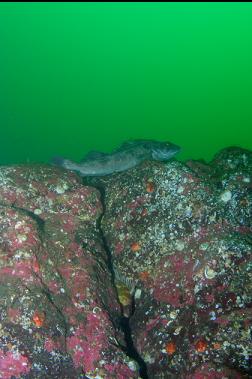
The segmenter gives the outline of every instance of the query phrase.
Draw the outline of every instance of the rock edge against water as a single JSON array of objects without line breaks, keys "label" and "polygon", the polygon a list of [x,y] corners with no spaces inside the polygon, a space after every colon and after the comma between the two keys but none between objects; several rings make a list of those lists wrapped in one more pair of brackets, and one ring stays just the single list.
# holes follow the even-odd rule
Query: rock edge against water
[{"label": "rock edge against water", "polygon": [[190,161],[184,164],[175,160],[167,163],[147,162],[123,173],[99,179],[90,179],[84,184],[76,174],[45,165],[26,165],[4,166],[0,168],[0,379],[71,378],[123,379],[130,378],[177,378],[193,379],[208,378],[249,378],[252,368],[252,152],[238,148],[228,148],[219,152],[209,164],[199,161]]}]

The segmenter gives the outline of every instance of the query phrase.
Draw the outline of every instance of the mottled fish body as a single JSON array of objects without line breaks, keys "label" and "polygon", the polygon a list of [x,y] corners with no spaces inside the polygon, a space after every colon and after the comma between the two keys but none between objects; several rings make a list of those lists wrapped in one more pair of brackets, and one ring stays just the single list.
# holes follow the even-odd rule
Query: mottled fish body
[{"label": "mottled fish body", "polygon": [[179,147],[169,142],[160,142],[152,140],[133,140],[123,143],[118,149],[111,153],[91,152],[86,155],[80,163],[76,163],[70,160],[62,158],[54,158],[53,163],[69,170],[77,171],[82,176],[103,176],[118,172],[125,171],[136,166],[146,160],[153,160],[164,161],[168,160],[181,150]]}]

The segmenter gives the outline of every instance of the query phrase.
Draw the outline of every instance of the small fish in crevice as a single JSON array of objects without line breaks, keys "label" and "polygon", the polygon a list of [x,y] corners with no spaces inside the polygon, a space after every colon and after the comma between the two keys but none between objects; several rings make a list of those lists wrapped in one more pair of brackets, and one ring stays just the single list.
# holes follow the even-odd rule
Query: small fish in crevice
[{"label": "small fish in crevice", "polygon": [[136,286],[134,282],[130,279],[125,277],[116,271],[115,272],[115,286],[117,291],[118,299],[120,303],[122,309],[122,313],[124,317],[128,318],[133,314],[134,308],[134,295],[136,290]]}]

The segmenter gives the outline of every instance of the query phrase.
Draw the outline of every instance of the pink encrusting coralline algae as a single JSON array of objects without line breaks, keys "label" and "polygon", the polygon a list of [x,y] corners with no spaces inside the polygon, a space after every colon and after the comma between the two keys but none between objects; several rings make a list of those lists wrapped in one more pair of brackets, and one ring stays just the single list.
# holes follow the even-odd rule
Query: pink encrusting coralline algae
[{"label": "pink encrusting coralline algae", "polygon": [[81,379],[87,376],[101,375],[105,378],[117,378],[119,372],[128,373],[127,378],[138,378],[137,367],[121,348],[119,344],[124,344],[123,332],[117,326],[117,320],[120,315],[120,307],[107,265],[107,257],[97,224],[103,210],[99,193],[95,188],[83,186],[77,176],[71,173],[47,166],[23,166],[1,167],[0,170],[0,300],[0,346],[1,350],[0,363],[0,377],[4,379],[33,378],[62,378]]},{"label": "pink encrusting coralline algae", "polygon": [[14,377],[19,377],[20,375],[29,373],[30,367],[31,366],[29,361],[27,357],[26,356],[14,351],[9,351],[5,353],[3,350],[0,350],[0,378],[3,379],[11,379]]},{"label": "pink encrusting coralline algae", "polygon": [[0,167],[0,379],[43,379],[47,378],[70,379],[225,379],[250,379],[252,370],[252,279],[252,152],[238,148],[229,148],[220,151],[209,165],[201,161],[179,162],[175,160],[167,163],[146,161],[129,170],[106,177],[85,179],[85,186],[80,177],[70,171],[46,165],[29,165]]}]

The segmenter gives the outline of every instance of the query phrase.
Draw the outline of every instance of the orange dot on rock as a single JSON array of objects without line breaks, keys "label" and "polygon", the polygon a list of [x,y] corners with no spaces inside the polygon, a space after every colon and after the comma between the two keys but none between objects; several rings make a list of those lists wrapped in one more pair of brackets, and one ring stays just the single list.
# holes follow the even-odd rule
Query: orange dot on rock
[{"label": "orange dot on rock", "polygon": [[32,318],[33,322],[35,325],[35,326],[39,328],[43,326],[45,319],[45,312],[41,312],[35,311]]},{"label": "orange dot on rock", "polygon": [[148,193],[152,193],[154,191],[155,187],[154,188],[154,183],[150,181],[148,181],[146,185],[146,190]]},{"label": "orange dot on rock", "polygon": [[206,350],[207,346],[207,344],[205,340],[198,340],[195,345],[196,350],[199,352],[204,352]]},{"label": "orange dot on rock", "polygon": [[133,244],[132,242],[131,249],[134,253],[135,252],[139,251],[141,249],[141,245],[137,242],[134,242]]},{"label": "orange dot on rock", "polygon": [[167,343],[166,347],[166,351],[168,355],[170,355],[174,354],[176,350],[176,346],[174,342],[172,341],[168,343]]},{"label": "orange dot on rock", "polygon": [[33,269],[35,273],[38,273],[40,270],[40,266],[38,262],[36,260],[33,264]]},{"label": "orange dot on rock", "polygon": [[145,281],[149,279],[150,275],[148,271],[143,271],[139,273],[139,278],[143,281]]},{"label": "orange dot on rock", "polygon": [[213,345],[213,347],[215,350],[219,350],[221,348],[221,344],[217,342],[216,341]]}]

